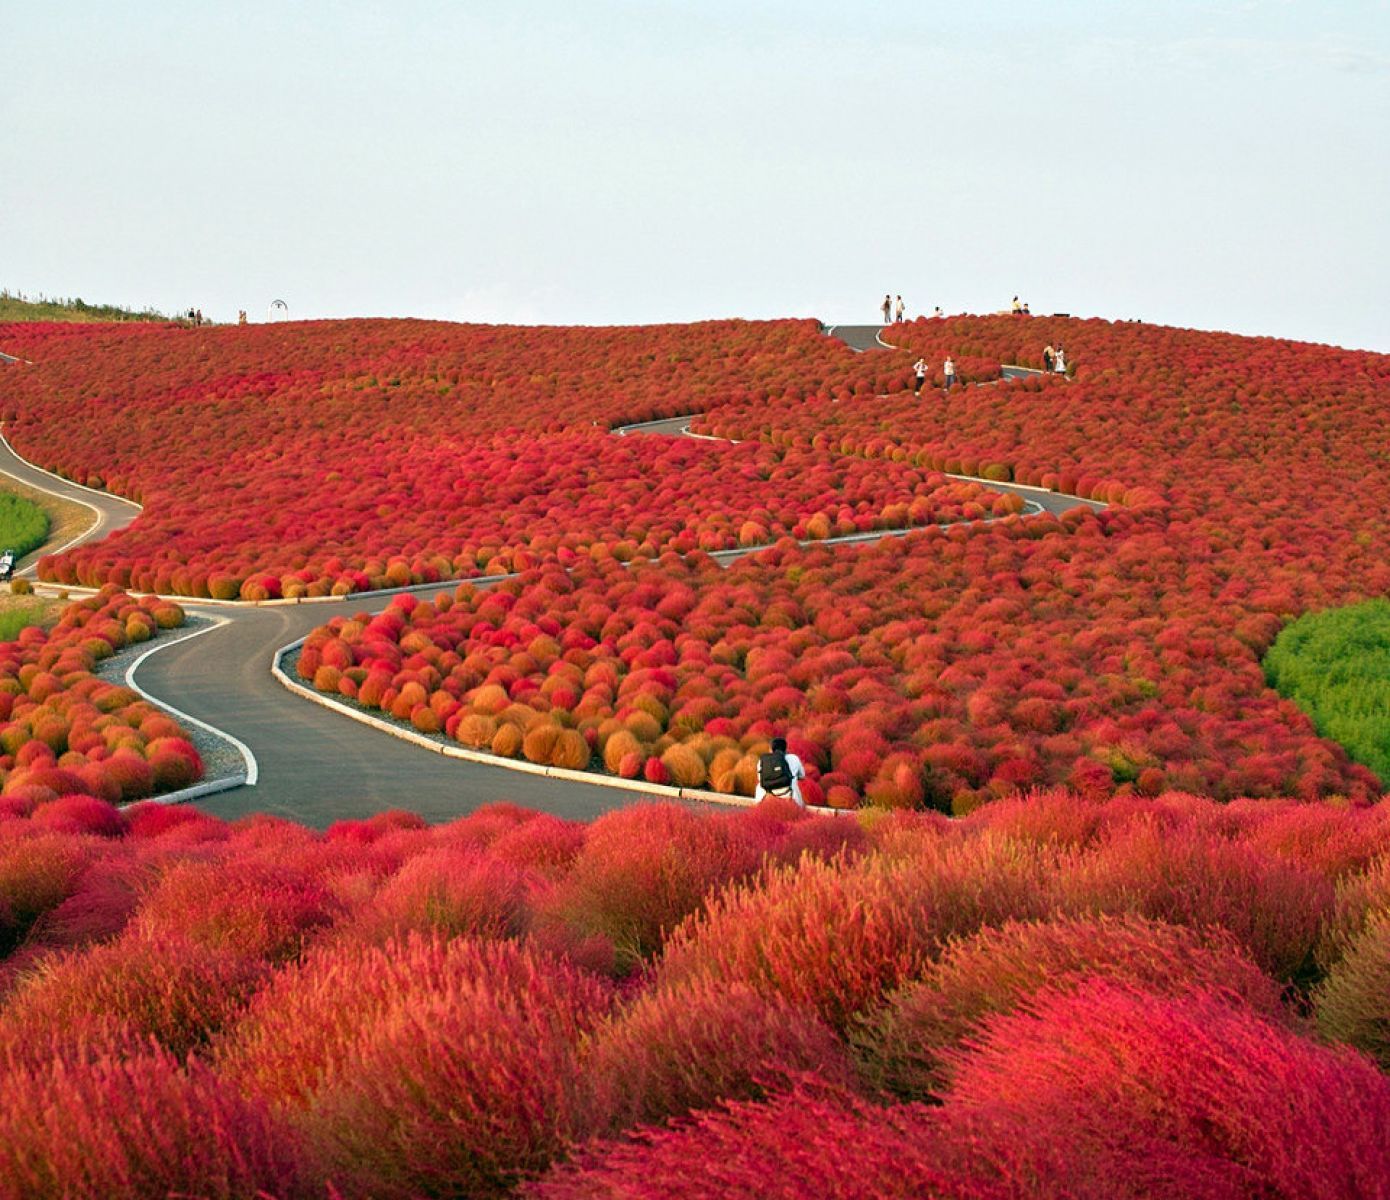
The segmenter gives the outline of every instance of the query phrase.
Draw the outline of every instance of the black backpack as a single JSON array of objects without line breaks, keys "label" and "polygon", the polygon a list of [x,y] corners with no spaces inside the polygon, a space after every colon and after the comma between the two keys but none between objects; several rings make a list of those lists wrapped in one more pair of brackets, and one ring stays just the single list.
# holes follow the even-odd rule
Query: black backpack
[{"label": "black backpack", "polygon": [[759,782],[763,790],[770,793],[791,790],[793,778],[785,753],[770,751],[760,756],[758,763]]}]

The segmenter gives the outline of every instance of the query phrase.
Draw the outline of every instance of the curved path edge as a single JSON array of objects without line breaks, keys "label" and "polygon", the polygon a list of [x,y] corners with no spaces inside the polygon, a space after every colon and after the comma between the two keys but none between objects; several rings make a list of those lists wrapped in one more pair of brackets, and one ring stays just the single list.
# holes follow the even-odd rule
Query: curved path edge
[{"label": "curved path edge", "polygon": [[[592,771],[556,767],[497,756],[429,737],[396,721],[380,717],[346,704],[297,681],[284,669],[283,660],[303,645],[305,639],[301,638],[276,650],[271,672],[283,687],[299,697],[393,737],[447,757],[539,776],[628,792],[637,792],[648,797],[659,797],[736,807],[753,807],[757,802],[752,797],[636,780],[627,780]],[[808,811],[830,815],[843,815],[850,811],[825,806],[805,805]]]}]

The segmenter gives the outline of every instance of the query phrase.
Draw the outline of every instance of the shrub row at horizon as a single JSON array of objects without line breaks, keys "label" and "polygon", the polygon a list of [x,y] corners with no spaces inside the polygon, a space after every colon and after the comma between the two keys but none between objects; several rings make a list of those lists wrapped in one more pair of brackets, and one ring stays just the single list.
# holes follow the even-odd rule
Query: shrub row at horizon
[{"label": "shrub row at horizon", "polygon": [[404,1197],[432,1194],[571,1196],[759,1195],[776,1160],[797,1195],[922,1195],[1039,1197],[1179,1194],[1346,1198],[1385,1195],[1390,1171],[1386,971],[1390,969],[1390,808],[1343,809],[1246,800],[1225,806],[1181,794],[1095,802],[1060,791],[998,802],[961,821],[905,812],[815,819],[782,800],[727,814],[642,804],[584,825],[500,804],[434,829],[403,812],[337,824],[322,834],[266,815],[228,824],[187,808],[141,805],[123,814],[90,797],[52,800],[32,817],[0,816],[0,1198],[142,1194]]},{"label": "shrub row at horizon", "polygon": [[136,800],[193,783],[203,775],[201,759],[177,721],[129,688],[98,678],[96,666],[125,646],[147,640],[184,622],[184,612],[177,604],[155,597],[133,598],[108,587],[92,597],[67,605],[51,630],[29,625],[15,641],[0,643],[0,816],[25,816],[61,796],[94,797],[109,804]]}]

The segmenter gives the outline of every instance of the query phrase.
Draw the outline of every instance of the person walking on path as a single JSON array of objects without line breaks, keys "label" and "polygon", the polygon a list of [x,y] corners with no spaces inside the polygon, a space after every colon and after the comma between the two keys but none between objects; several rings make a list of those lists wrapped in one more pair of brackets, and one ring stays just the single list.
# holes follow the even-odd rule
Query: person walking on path
[{"label": "person walking on path", "polygon": [[905,306],[900,293],[896,298],[894,309],[895,323],[903,323],[905,316]]},{"label": "person walking on path", "polygon": [[883,323],[886,325],[891,322],[892,302],[890,294],[886,293],[881,306],[881,310],[883,314]]},{"label": "person walking on path", "polygon": [[948,355],[943,365],[944,381],[944,391],[949,394],[955,382],[956,371],[953,359]]},{"label": "person walking on path", "polygon": [[760,756],[758,763],[758,781],[754,796],[755,801],[760,801],[767,795],[790,797],[800,807],[805,807],[799,783],[806,775],[800,756],[788,752],[785,738],[777,737],[772,740],[770,751]]},{"label": "person walking on path", "polygon": [[1042,353],[1043,363],[1043,369],[1045,373],[1052,373],[1055,357],[1055,352],[1053,347],[1050,342],[1044,348]]},{"label": "person walking on path", "polygon": [[928,364],[924,358],[919,358],[913,365],[915,377],[914,395],[920,395],[926,382],[928,368]]}]

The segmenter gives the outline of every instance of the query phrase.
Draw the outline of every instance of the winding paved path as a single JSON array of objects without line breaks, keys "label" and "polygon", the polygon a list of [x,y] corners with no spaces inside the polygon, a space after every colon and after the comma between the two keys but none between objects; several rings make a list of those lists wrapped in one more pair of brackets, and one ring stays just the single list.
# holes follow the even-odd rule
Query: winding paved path
[{"label": "winding paved path", "polygon": [[[194,637],[161,639],[138,668],[137,685],[187,717],[236,735],[254,757],[256,782],[197,801],[202,809],[229,819],[269,811],[319,828],[339,819],[365,817],[389,807],[407,807],[432,821],[452,819],[491,801],[507,800],[569,818],[587,819],[631,803],[636,793],[593,784],[549,778],[434,754],[296,696],[273,678],[270,665],[277,650],[300,639],[335,615],[381,610],[384,593],[367,593],[342,601],[263,606],[213,606],[179,597],[186,611],[222,622]],[[106,493],[96,492],[29,465],[0,441],[0,472],[94,509],[97,521],[80,540],[103,537],[127,525],[139,514],[139,506]],[[1060,512],[1086,502],[1019,486],[980,481],[997,490],[1019,493],[1048,511]],[[827,330],[855,349],[875,349],[878,326],[839,326]],[[619,431],[685,436],[693,415],[627,427]],[[459,581],[408,589],[422,596],[455,589]],[[718,554],[725,562],[760,548]],[[874,540],[886,534],[877,532],[842,540]],[[32,573],[39,551],[20,565]]]}]

